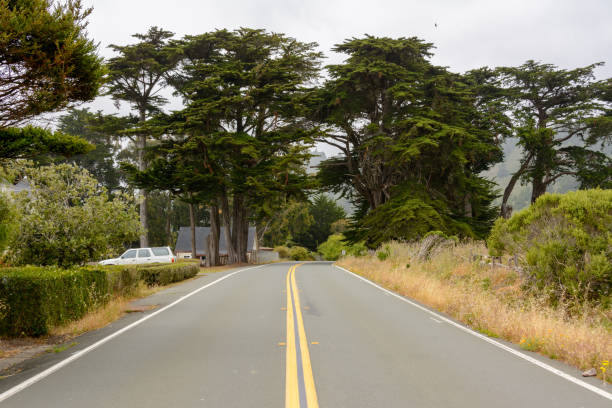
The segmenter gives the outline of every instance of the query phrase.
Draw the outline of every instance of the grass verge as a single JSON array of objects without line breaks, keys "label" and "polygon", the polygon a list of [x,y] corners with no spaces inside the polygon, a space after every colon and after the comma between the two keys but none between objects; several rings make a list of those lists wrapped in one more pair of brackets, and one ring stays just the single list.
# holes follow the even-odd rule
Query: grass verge
[{"label": "grass verge", "polygon": [[348,257],[340,259],[337,264],[399,294],[416,300],[444,313],[476,330],[488,336],[501,338],[517,344],[525,350],[537,352],[582,369],[597,367],[600,379],[602,362],[612,360],[612,311],[587,304],[582,309],[570,311],[562,306],[553,308],[543,299],[528,293],[520,274],[510,269],[496,268],[469,261],[471,253],[487,253],[482,244],[462,244],[441,249],[427,261],[417,262],[418,244],[388,243],[383,250],[389,255],[381,258],[373,254],[360,257]]}]

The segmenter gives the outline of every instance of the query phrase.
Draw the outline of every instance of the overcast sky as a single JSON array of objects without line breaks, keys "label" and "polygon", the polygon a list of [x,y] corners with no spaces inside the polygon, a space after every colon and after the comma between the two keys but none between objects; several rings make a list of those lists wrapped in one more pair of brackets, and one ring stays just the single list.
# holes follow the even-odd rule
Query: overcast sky
[{"label": "overcast sky", "polygon": [[[235,29],[240,27],[261,28],[286,34],[305,42],[316,42],[327,57],[325,64],[342,62],[342,56],[333,54],[330,50],[334,45],[348,38],[368,34],[379,36],[406,37],[416,36],[435,44],[433,63],[449,67],[452,71],[459,72],[482,66],[517,66],[530,58],[569,69],[601,61],[607,64],[596,71],[598,78],[612,77],[612,0],[340,0],[272,0],[258,1],[236,0],[84,0],[84,4],[93,6],[94,10],[89,19],[88,33],[91,38],[100,43],[99,53],[107,58],[113,54],[107,47],[110,43],[121,45],[136,42],[130,35],[145,32],[154,25],[176,33],[178,38],[186,34],[199,34],[219,28]],[[116,111],[108,101],[99,100],[89,105],[93,109],[103,109],[109,113]],[[174,101],[168,108],[179,108],[178,102]]]}]

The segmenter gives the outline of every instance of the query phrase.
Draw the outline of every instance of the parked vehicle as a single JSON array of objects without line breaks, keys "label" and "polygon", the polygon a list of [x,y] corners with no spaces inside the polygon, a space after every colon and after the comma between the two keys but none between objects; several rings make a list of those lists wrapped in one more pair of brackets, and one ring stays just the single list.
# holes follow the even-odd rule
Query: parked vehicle
[{"label": "parked vehicle", "polygon": [[98,262],[102,265],[117,265],[134,264],[157,263],[173,263],[177,260],[169,247],[153,247],[149,248],[142,248],[130,249],[123,253],[119,258],[108,259]]}]

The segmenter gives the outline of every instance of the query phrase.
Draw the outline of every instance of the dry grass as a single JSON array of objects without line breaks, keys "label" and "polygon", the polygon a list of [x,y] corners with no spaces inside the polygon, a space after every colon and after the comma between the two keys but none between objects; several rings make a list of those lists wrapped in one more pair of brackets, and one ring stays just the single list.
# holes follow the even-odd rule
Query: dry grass
[{"label": "dry grass", "polygon": [[117,296],[113,298],[104,306],[88,313],[82,318],[76,321],[70,322],[68,324],[51,328],[50,333],[51,337],[71,338],[77,336],[86,332],[99,329],[118,319],[124,314],[130,310],[129,305],[135,299],[149,296],[159,291],[162,287],[149,287],[142,282],[129,298],[121,296]]},{"label": "dry grass", "polygon": [[418,245],[391,243],[387,245],[391,256],[382,262],[375,256],[341,258],[338,264],[383,286],[400,294],[414,299],[446,314],[489,336],[498,337],[518,344],[526,350],[539,352],[552,358],[563,361],[581,369],[600,367],[602,361],[612,359],[612,311],[586,306],[580,311],[570,313],[562,307],[552,308],[544,301],[524,292],[522,278],[516,271],[503,268],[493,268],[468,261],[471,253],[485,253],[485,248],[480,244],[463,244],[441,250],[428,261],[415,262]]}]

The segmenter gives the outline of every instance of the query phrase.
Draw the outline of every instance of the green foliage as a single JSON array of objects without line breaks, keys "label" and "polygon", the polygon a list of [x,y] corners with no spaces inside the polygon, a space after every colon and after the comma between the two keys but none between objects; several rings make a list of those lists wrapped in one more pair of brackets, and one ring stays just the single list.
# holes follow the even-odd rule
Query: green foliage
[{"label": "green foliage", "polygon": [[595,189],[572,192],[565,194],[547,194],[542,196],[530,207],[514,215],[508,220],[498,219],[487,242],[491,254],[497,256],[507,253],[520,255],[524,263],[529,277],[535,289],[549,293],[554,301],[564,298],[609,302],[612,291],[612,190]]},{"label": "green foliage", "polygon": [[612,183],[612,159],[603,152],[603,147],[609,143],[612,132],[609,117],[612,105],[606,94],[610,92],[612,81],[595,81],[594,70],[603,63],[597,63],[571,70],[560,69],[554,65],[529,60],[519,67],[499,67],[487,82],[490,87],[497,88],[499,92],[493,99],[493,103],[503,106],[508,115],[504,120],[510,123],[522,149],[521,165],[506,186],[502,203],[502,215],[507,216],[506,205],[517,180],[531,184],[531,199],[532,203],[561,177],[571,175],[577,178],[582,188],[607,187]]},{"label": "green foliage", "polygon": [[94,114],[85,109],[73,109],[59,118],[58,130],[64,133],[81,137],[96,146],[94,149],[84,154],[79,154],[70,158],[68,161],[86,169],[94,177],[110,192],[116,191],[121,189],[122,176],[116,163],[117,158],[121,151],[121,145],[117,136],[96,129],[101,119],[100,116]]},{"label": "green foliage", "polygon": [[36,158],[49,153],[59,154],[68,157],[73,155],[86,153],[92,150],[94,146],[81,138],[61,132],[54,132],[41,128],[30,126],[26,126],[22,128],[0,128],[0,138],[3,142],[0,145],[0,159],[17,159]]},{"label": "green foliage", "polygon": [[334,222],[344,218],[346,214],[343,208],[341,207],[333,200],[325,194],[315,196],[311,204],[309,201],[307,209],[309,214],[313,221],[303,233],[294,235],[292,240],[297,244],[302,245],[311,250],[315,250],[319,244],[325,242],[332,233],[331,227]]},{"label": "green foliage", "polygon": [[306,248],[299,246],[295,246],[290,248],[289,253],[289,258],[293,260],[300,261],[311,261],[315,260],[315,258],[313,254]]},{"label": "green foliage", "polygon": [[[364,241],[369,248],[376,248],[385,242],[396,240],[412,241],[420,239],[433,231],[440,231],[446,235],[458,235],[471,237],[480,236],[478,228],[478,218],[470,218],[452,214],[447,203],[444,199],[432,199],[425,190],[417,185],[411,187],[398,190],[394,198],[370,212],[354,224],[352,229],[345,233],[350,242]],[[486,213],[484,223],[492,214]]]},{"label": "green foliage", "polygon": [[6,268],[0,269],[0,302],[3,306],[0,312],[0,334],[12,336],[31,335],[36,336],[46,334],[51,326],[58,325],[80,318],[89,310],[106,302],[108,298],[108,283],[105,272],[100,269],[69,269],[26,267],[24,268]]},{"label": "green foliage", "polygon": [[117,194],[110,200],[104,188],[84,170],[69,164],[29,168],[25,171],[32,190],[15,196],[16,206],[19,210],[19,225],[9,245],[9,257],[16,265],[34,264],[67,266],[100,259],[122,251],[125,244],[134,241],[140,232],[133,199],[125,194]]},{"label": "green foliage", "polygon": [[165,285],[191,278],[199,272],[199,266],[198,262],[180,262],[173,264],[168,264],[151,266],[140,270],[140,279],[142,280],[150,286],[159,285]]},{"label": "green foliage", "polygon": [[0,0],[0,26],[2,30],[0,37],[0,79],[0,128],[17,125],[42,113],[65,108],[70,102],[87,101],[95,97],[103,81],[102,59],[96,54],[96,46],[94,42],[86,38],[86,20],[92,9],[82,9],[80,0],[70,1],[63,3],[47,0],[32,0],[24,1]]},{"label": "green foliage", "polygon": [[270,221],[268,228],[264,237],[264,243],[267,245],[287,244],[295,242],[299,242],[296,238],[306,234],[315,222],[314,218],[310,212],[310,203],[307,201],[301,201],[290,199],[283,207]]},{"label": "green foliage", "polygon": [[136,34],[132,36],[140,41],[135,44],[122,46],[118,45],[112,45],[108,47],[119,54],[108,61],[108,85],[107,93],[115,100],[128,102],[135,110],[139,112],[141,121],[145,120],[145,114],[159,113],[159,107],[167,103],[166,99],[157,93],[165,86],[165,77],[174,69],[180,58],[180,51],[175,47],[169,46],[168,41],[174,34],[157,27],[151,27],[146,34]]},{"label": "green foliage", "polygon": [[11,201],[7,195],[1,192],[0,193],[0,257],[4,251],[8,242],[9,241],[15,227],[15,209]]},{"label": "green foliage", "polygon": [[118,295],[129,296],[138,286],[141,281],[149,285],[164,285],[193,277],[199,272],[198,262],[181,262],[173,264],[160,264],[129,266],[95,266],[67,269],[62,269],[55,267],[17,267],[0,269],[0,335],[19,336],[28,335],[37,336],[46,334],[52,326],[61,325],[83,317],[87,312],[105,304],[113,296]]},{"label": "green foliage", "polygon": [[266,245],[286,244],[303,246],[311,250],[315,250],[319,244],[325,242],[332,233],[332,225],[346,216],[345,211],[326,195],[322,194],[315,197],[312,202],[305,200],[300,201],[293,199],[288,201],[286,205],[282,206],[280,211],[276,213],[268,225],[264,239]]},{"label": "green foliage", "polygon": [[346,250],[346,246],[344,242],[344,236],[341,234],[333,234],[335,235],[330,235],[326,241],[318,246],[318,251],[322,256],[325,260],[332,261],[338,260],[342,254],[342,250]]},{"label": "green foliage", "polygon": [[284,246],[277,246],[273,249],[279,254],[279,258],[284,259],[289,259],[290,255],[290,250],[288,247]]},{"label": "green foliage", "polygon": [[367,252],[367,247],[361,242],[353,244],[350,244],[342,234],[334,234],[329,236],[327,241],[318,246],[318,251],[325,260],[333,261],[339,259],[342,255],[342,251],[345,251],[345,255],[362,256]]},{"label": "green foliage", "polygon": [[377,258],[381,261],[385,261],[390,255],[390,249],[388,245],[384,245],[386,246],[381,247],[376,253]]},{"label": "green foliage", "polygon": [[485,236],[497,213],[490,207],[494,196],[493,185],[478,174],[502,158],[488,114],[489,110],[479,107],[478,87],[472,78],[455,74],[430,63],[432,45],[417,38],[383,38],[367,36],[347,40],[333,50],[347,54],[344,64],[328,66],[330,78],[322,89],[313,96],[313,115],[327,134],[326,142],[341,150],[342,156],[322,162],[318,178],[323,187],[348,196],[358,208],[354,229],[345,233],[352,242],[365,240],[372,248],[389,239],[414,239],[433,229],[454,230],[466,236]]}]

